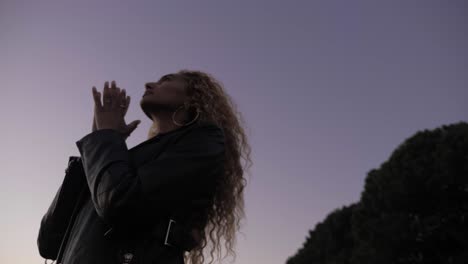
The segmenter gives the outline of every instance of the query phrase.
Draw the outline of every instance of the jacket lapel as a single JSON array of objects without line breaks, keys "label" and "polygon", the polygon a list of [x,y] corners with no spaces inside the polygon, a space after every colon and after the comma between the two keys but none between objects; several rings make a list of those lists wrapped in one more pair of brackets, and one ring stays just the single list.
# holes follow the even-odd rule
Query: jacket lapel
[{"label": "jacket lapel", "polygon": [[135,167],[139,167],[151,160],[155,159],[168,147],[172,144],[176,142],[180,137],[189,131],[195,126],[192,125],[180,131],[176,131],[175,133],[159,138],[153,138],[149,139],[130,149],[129,150],[132,163]]},{"label": "jacket lapel", "polygon": [[170,143],[170,137],[165,137],[158,140],[155,140],[150,143],[140,146],[137,148],[133,148],[129,150],[132,163],[135,167],[139,167],[152,159],[157,157]]}]

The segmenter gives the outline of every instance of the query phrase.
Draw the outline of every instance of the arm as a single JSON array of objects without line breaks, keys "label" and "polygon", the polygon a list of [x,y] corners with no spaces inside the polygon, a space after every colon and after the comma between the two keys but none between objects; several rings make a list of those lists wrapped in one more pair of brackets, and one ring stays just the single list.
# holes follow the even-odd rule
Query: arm
[{"label": "arm", "polygon": [[41,256],[48,259],[55,259],[67,227],[71,217],[72,212],[78,200],[79,193],[86,185],[83,169],[80,158],[75,156],[70,156],[68,165],[65,171],[65,175],[64,179],[47,211],[42,217],[37,239],[37,245]]},{"label": "arm", "polygon": [[224,135],[221,128],[211,124],[196,127],[181,137],[179,141],[168,147],[161,155],[140,167],[136,168],[130,162],[128,150],[123,137],[118,131],[111,129],[101,129],[87,135],[80,140],[76,142],[82,157],[92,201],[99,216],[110,226],[121,225],[129,227],[132,219],[146,219],[150,212],[167,212],[174,203],[189,201],[194,197],[187,196],[200,186],[214,180],[209,177],[212,171],[218,171],[224,157]]}]

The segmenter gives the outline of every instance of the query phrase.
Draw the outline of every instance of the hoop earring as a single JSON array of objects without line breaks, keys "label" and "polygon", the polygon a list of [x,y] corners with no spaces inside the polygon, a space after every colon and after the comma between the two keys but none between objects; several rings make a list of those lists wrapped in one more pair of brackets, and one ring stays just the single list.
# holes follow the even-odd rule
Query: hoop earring
[{"label": "hoop earring", "polygon": [[174,118],[175,115],[178,110],[184,106],[183,104],[182,106],[181,106],[174,111],[172,115],[172,119],[173,123],[179,126],[186,126],[192,123],[196,120],[198,119],[200,111],[198,110],[200,109],[195,109],[197,110],[197,114],[195,118],[191,121],[186,124],[181,124],[177,122]]}]

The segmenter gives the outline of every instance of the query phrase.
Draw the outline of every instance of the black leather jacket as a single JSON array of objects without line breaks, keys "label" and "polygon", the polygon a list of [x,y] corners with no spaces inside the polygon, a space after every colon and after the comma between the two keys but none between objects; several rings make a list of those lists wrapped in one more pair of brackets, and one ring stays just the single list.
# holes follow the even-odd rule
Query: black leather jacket
[{"label": "black leather jacket", "polygon": [[195,226],[203,228],[206,223],[204,211],[211,206],[217,182],[222,174],[225,155],[223,130],[212,123],[195,123],[151,138],[128,150],[124,138],[118,131],[111,129],[102,129],[88,134],[76,142],[81,157],[70,156],[64,179],[51,204],[41,221],[37,242],[40,255],[45,258],[55,260],[60,250],[57,263],[71,264],[144,263],[184,263],[182,254],[196,246],[189,231]]}]

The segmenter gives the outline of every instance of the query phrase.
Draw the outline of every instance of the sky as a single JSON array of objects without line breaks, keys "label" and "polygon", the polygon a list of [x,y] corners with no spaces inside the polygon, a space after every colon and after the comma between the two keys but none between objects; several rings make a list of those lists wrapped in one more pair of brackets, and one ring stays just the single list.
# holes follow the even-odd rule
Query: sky
[{"label": "sky", "polygon": [[237,239],[235,263],[283,263],[301,247],[309,231],[335,209],[359,201],[367,172],[385,162],[399,144],[418,131],[468,120],[468,4],[464,1],[403,0],[387,1],[273,1],[90,1],[42,1],[0,0],[0,114],[2,125],[0,140],[1,151],[0,220],[0,254],[4,263],[41,263],[36,242],[41,218],[46,211],[63,179],[69,156],[80,155],[75,142],[91,132],[93,108],[92,85],[102,90],[105,81],[115,80],[132,98],[125,121],[142,120],[141,124],[127,140],[129,149],[145,140],[151,123],[139,106],[145,82],[157,80],[162,75],[184,69],[205,71],[217,78],[236,104],[245,121],[245,127],[252,150],[252,165],[245,192],[246,216]]}]

